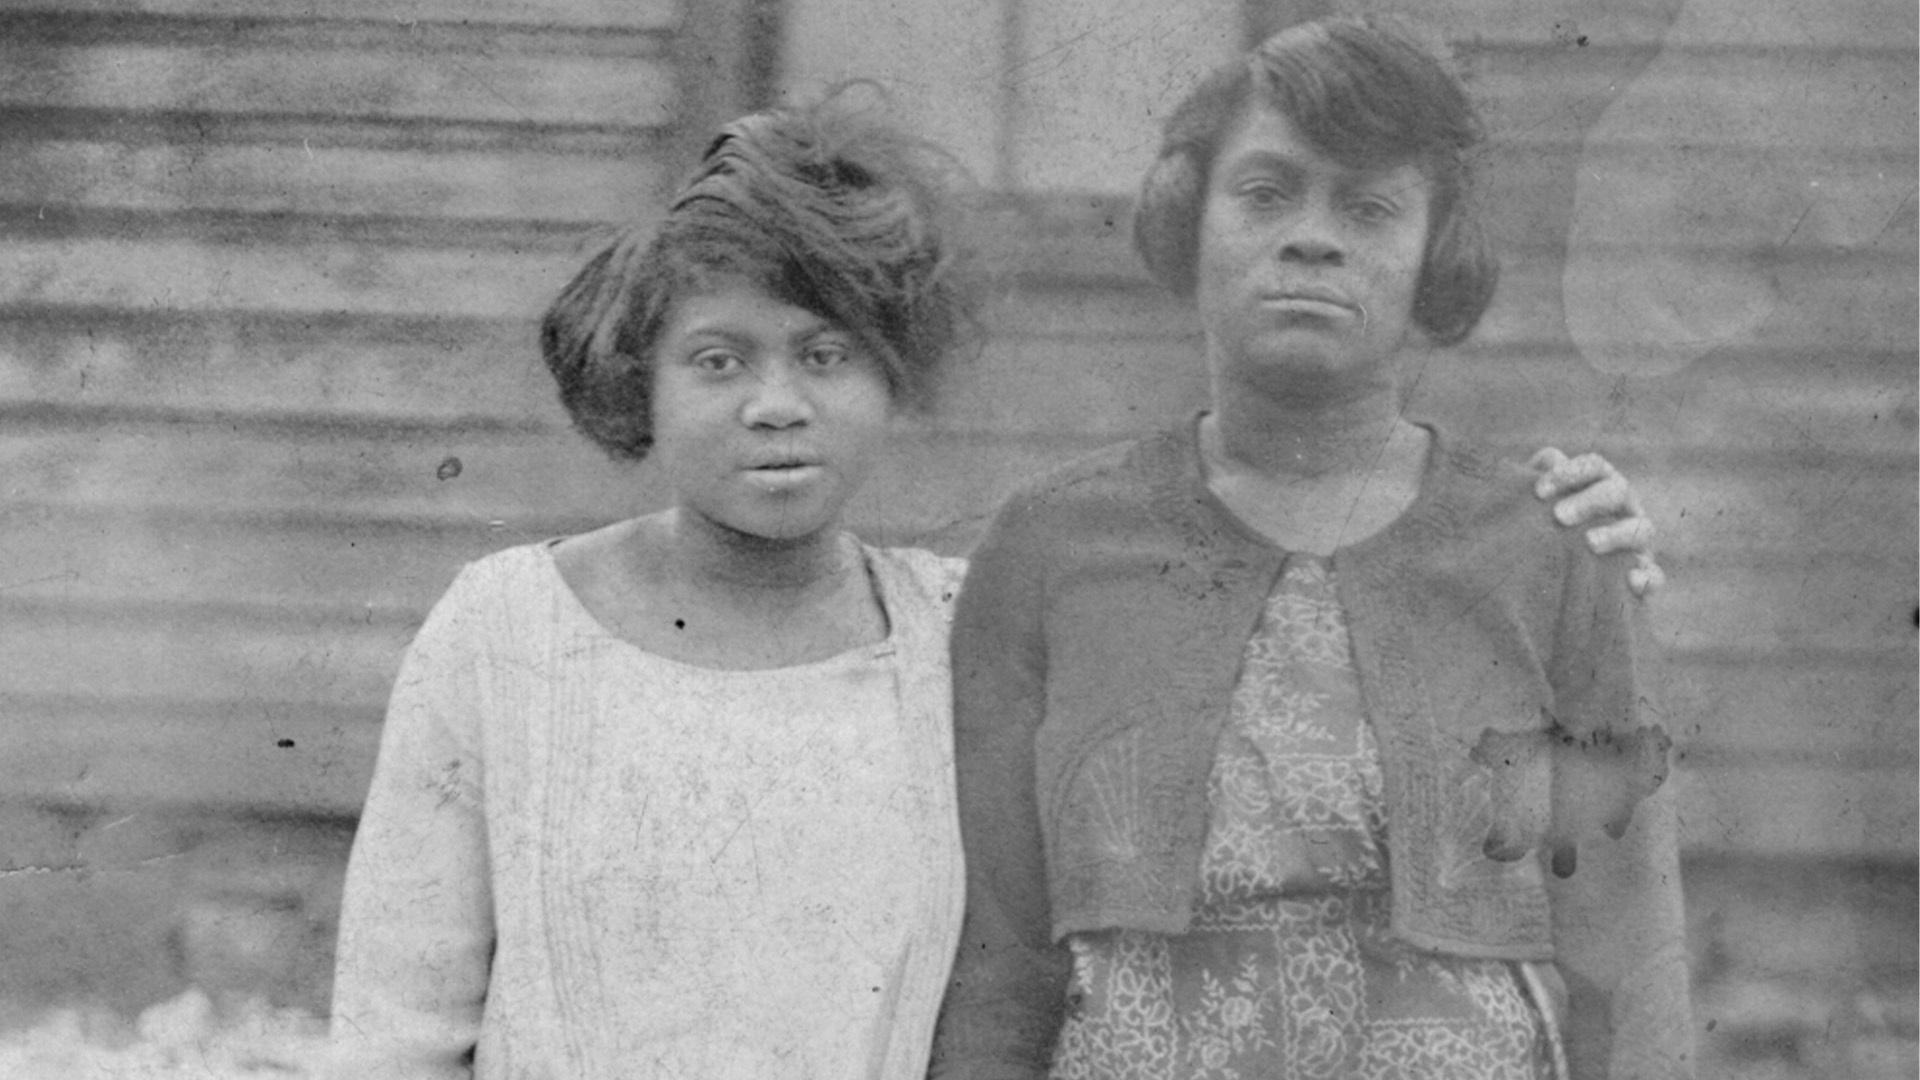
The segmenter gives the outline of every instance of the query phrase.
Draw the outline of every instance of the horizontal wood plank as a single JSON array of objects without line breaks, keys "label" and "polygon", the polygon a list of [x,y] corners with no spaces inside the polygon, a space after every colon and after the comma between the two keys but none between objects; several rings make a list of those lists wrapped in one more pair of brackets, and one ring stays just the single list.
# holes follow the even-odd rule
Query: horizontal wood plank
[{"label": "horizontal wood plank", "polygon": [[33,403],[149,413],[164,410],[241,422],[297,417],[355,427],[378,422],[435,426],[457,421],[494,426],[564,426],[565,419],[537,349],[535,327],[529,322],[453,321],[355,322],[164,317],[148,319],[103,316],[94,319],[0,321],[0,403],[20,409]]},{"label": "horizontal wood plank", "polygon": [[551,252],[523,255],[491,251],[431,249],[389,249],[357,244],[254,245],[76,239],[67,241],[27,241],[0,247],[0,306],[23,304],[127,309],[158,308],[188,311],[268,311],[292,314],[356,314],[381,316],[534,317],[576,271],[579,258]]},{"label": "horizontal wood plank", "polygon": [[239,519],[211,515],[16,507],[0,517],[0,542],[5,549],[0,597],[20,601],[148,609],[163,606],[182,611],[227,604],[266,612],[332,612],[336,619],[421,617],[465,563],[504,547],[591,527],[595,519],[530,519],[411,525],[316,521],[311,518]]},{"label": "horizontal wood plank", "polygon": [[[1619,282],[1658,259],[1665,280],[1677,282],[1669,311],[1626,309],[1622,318],[1672,314],[1685,321],[1695,315],[1689,293],[1698,293],[1702,301],[1738,300],[1739,309],[1723,321],[1701,323],[1700,336],[1679,342],[1690,359],[1708,358],[1718,350],[1740,350],[1764,343],[1774,348],[1849,349],[1865,352],[1913,351],[1920,339],[1912,259],[1846,255],[1777,259],[1767,251],[1721,252],[1623,247],[1615,249],[1588,248],[1581,254],[1593,281]],[[1507,257],[1499,291],[1472,340],[1482,346],[1523,347],[1531,343],[1568,342],[1567,307],[1574,302],[1597,307],[1613,302],[1612,294],[1591,292],[1566,296],[1560,259],[1535,255]],[[1652,327],[1637,323],[1615,328],[1628,341],[1638,332],[1660,342],[1671,338],[1652,336]],[[1666,374],[1666,368],[1654,366],[1645,374]]]},{"label": "horizontal wood plank", "polygon": [[420,22],[483,23],[537,27],[550,26],[655,30],[672,27],[678,23],[680,5],[673,0],[411,0],[215,0],[0,0],[0,11],[14,11],[159,15],[195,19],[365,20],[403,25]]},{"label": "horizontal wood plank", "polygon": [[414,623],[386,612],[371,621],[340,618],[303,621],[289,614],[243,609],[181,610],[159,607],[139,611],[123,605],[45,605],[0,598],[0,654],[7,657],[4,694],[27,698],[84,695],[108,702],[151,698],[179,702],[291,701],[324,703],[330,707],[368,709],[383,703]]},{"label": "horizontal wood plank", "polygon": [[[1748,49],[1877,48],[1914,38],[1916,18],[1908,6],[1883,0],[1842,0],[1796,8],[1791,19],[1746,17],[1729,26],[1719,26],[1711,9],[1679,21],[1671,4],[1612,5],[1605,10],[1574,2],[1543,3],[1538,0],[1446,0],[1405,6],[1467,51],[1486,48],[1574,51],[1585,49],[1651,45],[1671,39],[1681,48],[1691,39]],[[569,0],[563,3],[521,0],[336,0],[321,6],[312,0],[0,0],[0,10],[135,13],[193,18],[360,19],[401,22],[430,21],[657,29],[677,25],[680,5],[670,0]]]},{"label": "horizontal wood plank", "polygon": [[1756,855],[1873,857],[1911,859],[1916,842],[1916,790],[1920,790],[1920,777],[1910,759],[1880,768],[1862,768],[1852,764],[1828,765],[1815,762],[1679,770],[1675,773],[1683,844],[1691,849]]},{"label": "horizontal wood plank", "polygon": [[1704,555],[1716,548],[1796,553],[1814,562],[1827,550],[1910,560],[1916,517],[1912,462],[1870,464],[1810,455],[1796,466],[1789,459],[1755,460],[1743,468],[1733,463],[1701,463],[1688,467],[1681,460],[1641,474],[1635,482],[1650,513],[1681,555]]},{"label": "horizontal wood plank", "polygon": [[[1911,560],[1858,564],[1826,559],[1815,548],[1796,564],[1783,566],[1771,559],[1757,566],[1723,563],[1679,570],[1670,576],[1669,588],[1655,600],[1651,621],[1655,639],[1665,648],[1679,651],[1710,648],[1776,652],[1910,649],[1915,637],[1920,595]],[[1891,547],[1898,533],[1882,538]]]},{"label": "horizontal wood plank", "polygon": [[[1912,719],[1919,713],[1913,649],[1845,654],[1788,650],[1757,653],[1710,652],[1651,657],[1641,680],[1656,704],[1658,720],[1685,749],[1683,759],[1691,765],[1751,759],[1817,761],[1833,767],[1861,767],[1920,760],[1920,739]],[[1670,597],[1658,595],[1652,603],[1657,607],[1668,605]]]},{"label": "horizontal wood plank", "polygon": [[1702,246],[1745,247],[1781,261],[1834,248],[1912,252],[1914,241],[1912,195],[1916,168],[1914,141],[1890,139],[1854,151],[1786,152],[1766,143],[1732,144],[1669,137],[1656,129],[1634,138],[1589,138],[1567,145],[1516,142],[1492,146],[1479,166],[1486,210],[1498,242],[1508,250],[1581,243],[1592,235],[1611,243],[1638,242],[1665,249]]},{"label": "horizontal wood plank", "polygon": [[1916,75],[1911,37],[1890,47],[1870,50],[1805,48],[1799,49],[1671,48],[1652,56],[1634,51],[1529,48],[1487,51],[1474,57],[1469,88],[1483,112],[1495,142],[1561,142],[1595,136],[1605,139],[1636,137],[1726,145],[1777,146],[1803,152],[1913,146]]},{"label": "horizontal wood plank", "polygon": [[662,60],[462,53],[408,48],[404,36],[397,36],[390,56],[366,49],[308,50],[284,47],[171,47],[139,44],[28,46],[0,43],[0,106],[114,109],[141,112],[320,115],[351,118],[418,119],[522,125],[571,125],[643,130],[670,123],[676,95],[671,71]]},{"label": "horizontal wood plank", "polygon": [[1382,7],[1414,16],[1451,39],[1463,53],[1486,48],[1565,53],[1630,46],[1653,47],[1669,41],[1681,49],[1690,44],[1751,49],[1803,49],[1829,47],[1882,48],[1892,43],[1911,42],[1917,30],[1912,6],[1887,0],[1836,0],[1822,5],[1676,4],[1655,2],[1594,4],[1568,0],[1391,0]]},{"label": "horizontal wood plank", "polygon": [[658,212],[666,171],[655,158],[603,159],[549,153],[374,149],[307,145],[134,145],[89,141],[45,140],[12,147],[0,160],[0,204],[138,210],[156,214],[207,211],[384,217],[461,218],[596,223],[652,216]]},{"label": "horizontal wood plank", "polygon": [[133,811],[158,807],[189,807],[250,813],[356,815],[365,799],[380,736],[379,708],[331,709],[309,702],[290,704],[268,700],[193,705],[135,700],[106,702],[97,699],[0,697],[9,722],[0,726],[0,784],[10,799]]}]

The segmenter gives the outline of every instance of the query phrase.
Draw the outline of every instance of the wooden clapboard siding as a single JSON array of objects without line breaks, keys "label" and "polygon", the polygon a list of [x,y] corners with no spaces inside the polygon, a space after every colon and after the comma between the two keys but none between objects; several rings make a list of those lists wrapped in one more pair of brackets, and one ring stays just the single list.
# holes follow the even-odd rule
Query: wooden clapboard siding
[{"label": "wooden clapboard siding", "polygon": [[278,418],[283,422],[340,420],[362,425],[388,420],[416,424],[464,423],[516,427],[562,421],[558,405],[540,413],[548,397],[547,376],[536,359],[532,329],[522,321],[321,316],[250,318],[224,312],[145,315],[113,309],[41,309],[0,316],[0,407],[16,415],[57,408],[78,420],[92,410],[103,426],[132,416]]},{"label": "wooden clapboard siding", "polygon": [[[1911,860],[1915,818],[1915,413],[1914,14],[1908,5],[1849,4],[1790,27],[1778,20],[1710,44],[1660,52],[1660,18],[1638,28],[1610,5],[1589,48],[1572,43],[1574,21],[1546,41],[1495,31],[1463,47],[1495,134],[1487,199],[1510,257],[1500,296],[1464,363],[1500,363],[1531,350],[1567,362],[1557,378],[1548,360],[1497,392],[1471,376],[1434,392],[1437,408],[1510,437],[1582,430],[1630,470],[1660,522],[1673,584],[1649,612],[1664,653],[1655,678],[1666,720],[1684,747],[1678,772],[1686,839],[1691,851]],[[1622,269],[1684,264],[1706,280],[1734,281],[1761,310],[1681,372],[1646,381],[1577,371],[1557,267],[1566,261],[1580,170],[1633,179],[1612,230],[1581,239],[1580,257],[1617,279]],[[1604,111],[1639,75],[1658,90],[1621,120]],[[1668,200],[1692,208],[1693,218],[1663,216]]]},{"label": "wooden clapboard siding", "polygon": [[[1911,37],[1854,46],[1789,48],[1739,45],[1666,49],[1663,54],[1680,62],[1664,66],[1662,90],[1669,101],[1684,102],[1684,109],[1666,109],[1670,124],[1686,123],[1689,134],[1707,146],[1764,146],[1784,130],[1793,133],[1792,147],[1879,151],[1887,149],[1886,134],[1911,115],[1915,81]],[[1544,48],[1536,41],[1480,40],[1469,49],[1470,84],[1491,128],[1524,145],[1575,139],[1620,94],[1623,70],[1634,74],[1659,55],[1641,47]],[[1758,115],[1752,105],[1764,101],[1771,111]],[[1789,65],[1790,78],[1782,78],[1782,63]],[[1777,93],[1784,84],[1794,88],[1791,94]]]},{"label": "wooden clapboard siding", "polygon": [[64,807],[179,805],[181,789],[219,792],[211,806],[252,815],[299,814],[354,815],[370,779],[379,735],[380,711],[377,706],[340,706],[258,697],[239,702],[185,702],[175,699],[133,697],[104,706],[96,697],[23,696],[8,706],[9,722],[0,736],[8,798]]},{"label": "wooden clapboard siding", "polygon": [[[1368,11],[1402,12],[1443,33],[1462,51],[1493,41],[1551,56],[1624,44],[1648,47],[1663,41],[1672,31],[1683,6],[1670,0],[1609,0],[1604,4],[1583,0],[1382,0],[1365,6]],[[1877,0],[1829,0],[1826,4],[1794,6],[1789,17],[1780,17],[1778,10],[1749,12],[1748,5],[1700,5],[1702,21],[1736,19],[1740,33],[1725,36],[1751,48],[1786,49],[1797,55],[1824,47],[1899,47],[1913,43],[1917,19],[1912,6]],[[1247,7],[1256,32],[1273,30],[1273,15],[1285,24],[1342,6],[1301,0],[1249,0]]]},{"label": "wooden clapboard siding", "polygon": [[[11,4],[0,7],[0,255],[8,284],[0,304],[0,672],[0,800],[101,807],[221,806],[232,812],[354,813],[369,775],[381,704],[404,642],[459,563],[507,543],[582,527],[613,513],[629,477],[571,438],[536,365],[530,318],[570,271],[590,224],[655,213],[684,125],[705,128],[713,94],[684,94],[675,70],[690,47],[681,36],[731,5],[709,5],[689,19],[665,3]],[[441,467],[464,454],[460,478]]]},{"label": "wooden clapboard siding", "polygon": [[[683,14],[668,4],[297,4],[275,0],[81,1],[0,7],[0,531],[0,703],[9,718],[0,790],[103,804],[175,802],[350,812],[362,790],[381,699],[402,641],[461,561],[501,546],[580,528],[658,501],[647,477],[607,461],[569,433],[532,352],[532,320],[575,263],[590,222],[656,211],[702,109],[730,97],[679,75]],[[1912,662],[1915,304],[1912,201],[1878,207],[1879,177],[1914,171],[1912,14],[1901,5],[1850,0],[1721,48],[1694,50],[1671,86],[1713,133],[1688,143],[1689,168],[1773,189],[1819,180],[1818,198],[1733,205],[1682,254],[1766,283],[1765,323],[1667,380],[1619,380],[1588,370],[1568,343],[1560,278],[1580,162],[1660,176],[1674,161],[1662,133],[1594,142],[1586,134],[1617,83],[1657,61],[1661,17],[1620,9],[1586,48],[1505,0],[1478,7],[1460,49],[1496,128],[1488,194],[1506,254],[1503,290],[1473,343],[1430,359],[1420,401],[1454,426],[1524,448],[1545,440],[1602,447],[1628,467],[1660,522],[1673,584],[1653,610],[1675,729],[1683,735],[1690,844],[1697,849],[1896,853],[1912,842]],[[988,239],[1008,270],[986,354],[955,378],[941,412],[905,438],[853,511],[868,533],[962,548],[1000,492],[1045,465],[1180,416],[1205,396],[1192,314],[1146,282],[1127,251],[1123,200],[1008,192]],[[1786,64],[1805,92],[1782,105],[1790,146],[1758,142],[1739,108]],[[1650,257],[1642,238],[1624,234],[1586,253],[1628,267]],[[1886,807],[1865,816],[1845,797],[1851,772]]]},{"label": "wooden clapboard siding", "polygon": [[563,4],[527,0],[328,0],[323,4],[310,0],[61,0],[53,5],[44,0],[3,0],[0,11],[44,11],[51,8],[74,13],[100,13],[123,17],[132,14],[211,19],[310,19],[322,15],[330,19],[420,25],[472,23],[539,27],[566,26],[601,32],[611,29],[670,30],[677,22],[679,4],[666,0],[579,0]]},{"label": "wooden clapboard siding", "polygon": [[526,125],[571,123],[599,127],[645,127],[670,121],[669,74],[643,59],[464,55],[449,57],[407,49],[385,56],[354,46],[304,50],[263,44],[241,51],[230,48],[125,44],[71,46],[0,44],[0,104],[52,108],[227,114],[339,115],[359,119],[412,120],[444,118],[457,122]]},{"label": "wooden clapboard siding", "polygon": [[[216,823],[252,834],[277,859],[320,818],[331,881],[372,768],[384,698],[406,640],[462,562],[658,504],[652,477],[609,461],[571,433],[534,353],[534,320],[603,220],[651,215],[716,120],[752,106],[766,79],[744,0],[0,0],[0,840],[0,869],[86,867],[90,875],[6,874],[8,999],[84,995],[134,1010],[179,989],[157,944],[189,887],[160,880]],[[1667,0],[1428,0],[1419,11],[1449,31],[1492,124],[1485,195],[1505,264],[1496,304],[1471,342],[1425,359],[1414,407],[1521,453],[1545,442],[1603,450],[1626,468],[1657,521],[1671,584],[1651,605],[1647,682],[1675,739],[1700,1013],[1727,1039],[1805,1048],[1831,1034],[1830,1002],[1911,1001],[1916,764],[1916,425],[1915,6],[1889,0],[1807,3],[1662,52],[1682,6]],[[865,535],[964,552],[1001,492],[1050,464],[1180,417],[1204,399],[1198,329],[1189,307],[1150,285],[1129,252],[1127,199],[1111,192],[997,192],[983,240],[1003,272],[985,354],[955,375],[940,410],[904,434],[851,511]],[[1664,378],[1620,378],[1590,368],[1571,341],[1564,272],[1576,255],[1590,272],[1681,265],[1736,280],[1760,314]],[[1583,175],[1617,179],[1618,231],[1570,238]],[[1662,96],[1627,126],[1602,124],[1615,94],[1651,72]],[[330,885],[292,892],[324,937]],[[232,862],[198,886],[256,896]],[[1675,226],[1663,199],[1702,211]]]},{"label": "wooden clapboard siding", "polygon": [[662,183],[658,161],[561,155],[534,151],[414,150],[304,143],[178,146],[129,144],[76,138],[30,141],[0,160],[0,202],[34,209],[51,201],[69,209],[322,215],[360,215],[375,207],[384,214],[410,217],[600,223],[643,213],[633,193],[656,191]]}]

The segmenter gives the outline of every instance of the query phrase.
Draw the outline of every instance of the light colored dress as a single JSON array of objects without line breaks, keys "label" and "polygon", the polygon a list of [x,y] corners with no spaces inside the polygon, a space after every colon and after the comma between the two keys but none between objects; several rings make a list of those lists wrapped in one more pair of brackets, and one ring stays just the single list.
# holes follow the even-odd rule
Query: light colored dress
[{"label": "light colored dress", "polygon": [[813,663],[767,671],[717,671],[658,657],[610,634],[581,605],[559,575],[546,544],[504,551],[465,570],[415,639],[396,686],[371,793],[349,865],[332,1017],[339,1076],[530,1078],[920,1077],[957,937],[963,891],[952,792],[947,619],[962,564],[920,552],[867,549],[867,562],[890,623],[888,640]]},{"label": "light colored dress", "polygon": [[1202,1078],[1535,1080],[1553,1075],[1551,1043],[1518,967],[1504,962],[1446,957],[1412,951],[1390,938],[1383,782],[1371,728],[1366,724],[1330,560],[1292,554],[1249,643],[1209,783],[1210,820],[1195,917],[1189,933],[1173,936],[1127,930],[1070,937],[1074,966],[1069,1008],[1051,1075],[1062,1080],[1198,1080]]}]

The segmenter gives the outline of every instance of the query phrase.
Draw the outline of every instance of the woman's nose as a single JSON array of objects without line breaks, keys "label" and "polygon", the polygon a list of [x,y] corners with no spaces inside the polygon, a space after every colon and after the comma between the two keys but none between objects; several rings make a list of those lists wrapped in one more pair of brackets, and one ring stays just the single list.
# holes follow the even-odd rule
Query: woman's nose
[{"label": "woman's nose", "polygon": [[785,428],[810,422],[814,414],[814,408],[798,373],[789,362],[776,362],[765,366],[756,372],[742,412],[742,420],[751,427]]},{"label": "woman's nose", "polygon": [[1346,246],[1332,212],[1326,208],[1310,204],[1294,216],[1280,250],[1280,260],[1304,265],[1340,266],[1344,263]]}]

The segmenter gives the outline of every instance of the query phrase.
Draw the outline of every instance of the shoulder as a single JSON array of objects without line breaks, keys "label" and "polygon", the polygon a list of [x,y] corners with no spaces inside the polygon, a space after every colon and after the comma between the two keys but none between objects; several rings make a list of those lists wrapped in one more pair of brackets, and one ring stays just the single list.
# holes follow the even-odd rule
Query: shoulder
[{"label": "shoulder", "polygon": [[1534,485],[1537,474],[1514,454],[1485,443],[1458,437],[1436,430],[1427,482],[1436,486],[1436,503],[1458,532],[1492,538],[1507,543],[1533,543],[1557,547],[1563,543],[1563,531],[1579,539],[1577,530],[1562,530],[1552,517],[1551,505],[1535,496]]},{"label": "shoulder", "polygon": [[941,612],[944,618],[949,612],[968,568],[967,560],[942,556],[924,549],[908,547],[883,547],[863,545],[870,565],[881,579],[883,586],[891,597],[903,597]]},{"label": "shoulder", "polygon": [[943,556],[922,548],[910,547],[886,547],[863,545],[871,563],[881,573],[912,582],[931,591],[937,592],[957,583],[964,576],[967,566],[967,559]]},{"label": "shoulder", "polygon": [[987,544],[1023,534],[1035,539],[1051,536],[1077,536],[1109,528],[1113,523],[1139,523],[1143,510],[1177,486],[1185,467],[1186,451],[1177,432],[1167,432],[1109,446],[1064,463],[1016,487],[1002,503],[989,530]]},{"label": "shoulder", "polygon": [[414,640],[415,651],[430,645],[445,645],[455,641],[475,644],[502,631],[511,612],[528,610],[533,604],[551,596],[558,579],[550,550],[544,542],[510,547],[465,564],[432,607]]},{"label": "shoulder", "polygon": [[524,597],[534,592],[544,592],[550,589],[557,572],[553,545],[544,541],[504,549],[465,564],[443,598],[442,603],[479,603],[491,599]]},{"label": "shoulder", "polygon": [[1588,548],[1584,528],[1563,526],[1553,517],[1553,504],[1535,495],[1537,472],[1516,454],[1494,446],[1437,432],[1428,480],[1437,485],[1435,511],[1453,542],[1471,550],[1474,565],[1513,581],[1532,577],[1535,588],[1546,588],[1548,579],[1562,581],[1612,575],[1623,581],[1633,558],[1629,555],[1598,556]]}]

